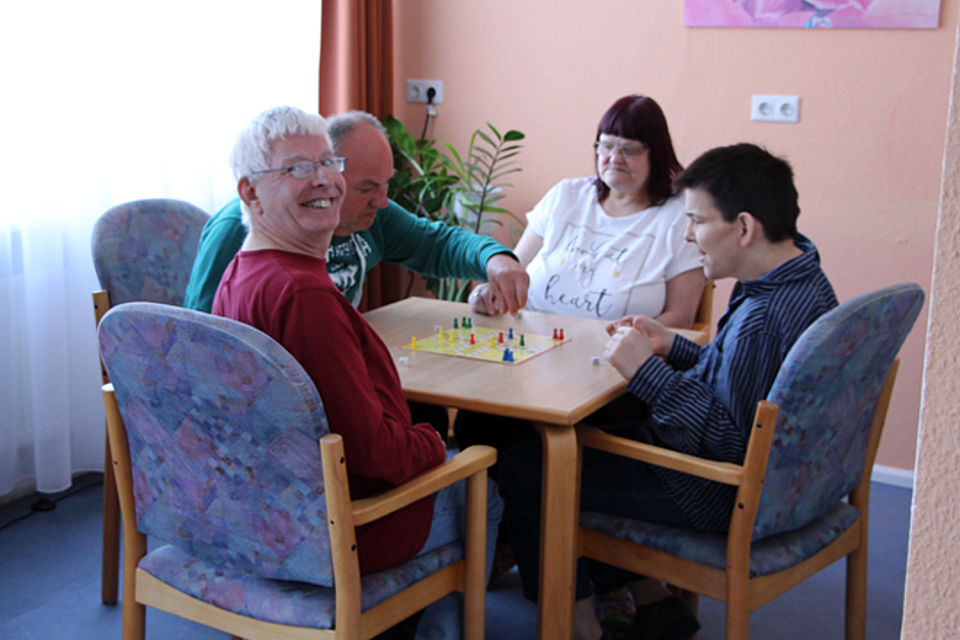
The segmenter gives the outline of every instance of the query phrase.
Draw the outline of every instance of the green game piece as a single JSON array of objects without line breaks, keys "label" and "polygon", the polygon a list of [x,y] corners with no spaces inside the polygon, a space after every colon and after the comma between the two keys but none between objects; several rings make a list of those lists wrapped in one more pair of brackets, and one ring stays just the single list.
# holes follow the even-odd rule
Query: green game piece
[{"label": "green game piece", "polygon": [[453,328],[454,330],[458,329],[458,321],[456,317],[453,320]]},{"label": "green game piece", "polygon": [[520,337],[519,346],[524,348],[525,344],[524,334],[521,334]]}]

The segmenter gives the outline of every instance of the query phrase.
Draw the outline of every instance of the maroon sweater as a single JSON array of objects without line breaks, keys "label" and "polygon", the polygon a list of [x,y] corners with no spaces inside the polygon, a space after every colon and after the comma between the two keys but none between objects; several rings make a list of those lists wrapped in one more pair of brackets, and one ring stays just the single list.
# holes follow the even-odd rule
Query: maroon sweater
[{"label": "maroon sweater", "polygon": [[[343,436],[352,499],[379,493],[445,461],[445,448],[434,428],[427,424],[413,424],[390,353],[375,331],[337,289],[328,276],[325,260],[280,250],[259,250],[238,252],[225,271],[213,303],[212,313],[253,325],[279,342],[299,361],[314,382],[322,398],[331,431]],[[420,551],[430,530],[433,505],[431,496],[356,530],[361,572],[366,573],[399,565]]]}]

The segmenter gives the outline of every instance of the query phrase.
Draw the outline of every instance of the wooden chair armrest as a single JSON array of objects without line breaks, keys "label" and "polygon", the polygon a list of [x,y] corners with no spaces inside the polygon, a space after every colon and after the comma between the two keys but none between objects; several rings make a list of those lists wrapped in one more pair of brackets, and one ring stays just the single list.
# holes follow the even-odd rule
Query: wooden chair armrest
[{"label": "wooden chair armrest", "polygon": [[700,346],[706,346],[710,341],[710,325],[702,323],[694,323],[690,329],[686,330],[681,334]]},{"label": "wooden chair armrest", "polygon": [[371,522],[412,503],[460,480],[486,470],[496,462],[496,450],[492,447],[484,445],[474,445],[467,448],[456,456],[394,488],[375,496],[351,501],[354,525],[357,526]]},{"label": "wooden chair armrest", "polygon": [[730,463],[719,462],[705,459],[649,444],[609,434],[594,427],[577,425],[577,439],[581,445],[689,474],[729,485],[739,486],[742,482],[744,473],[743,466]]}]

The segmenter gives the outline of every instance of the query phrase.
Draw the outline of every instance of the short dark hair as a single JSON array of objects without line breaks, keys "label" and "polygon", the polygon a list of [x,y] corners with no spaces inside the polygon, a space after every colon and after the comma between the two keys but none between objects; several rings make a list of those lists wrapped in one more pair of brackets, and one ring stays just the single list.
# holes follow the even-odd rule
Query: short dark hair
[{"label": "short dark hair", "polygon": [[[650,173],[646,186],[646,194],[652,206],[661,204],[675,193],[672,184],[673,179],[683,168],[676,156],[664,113],[655,100],[649,97],[640,95],[627,95],[615,101],[602,116],[598,125],[595,142],[599,140],[601,134],[613,135],[642,142],[647,146],[649,154]],[[595,181],[599,201],[604,202],[611,190],[598,176]]]},{"label": "short dark hair", "polygon": [[792,168],[786,160],[775,156],[759,146],[747,142],[734,145],[715,148],[704,153],[688,166],[673,182],[677,190],[699,188],[709,193],[725,221],[733,222],[740,212],[748,212],[761,222],[766,238],[773,243],[797,238],[796,220],[799,215],[798,193],[794,184]]}]

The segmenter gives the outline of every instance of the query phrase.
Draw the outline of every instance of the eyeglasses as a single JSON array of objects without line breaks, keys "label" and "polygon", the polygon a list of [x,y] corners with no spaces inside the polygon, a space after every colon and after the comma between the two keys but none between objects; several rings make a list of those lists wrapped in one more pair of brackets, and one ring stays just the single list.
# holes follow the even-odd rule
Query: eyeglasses
[{"label": "eyeglasses", "polygon": [[328,157],[316,162],[307,160],[297,162],[287,167],[267,169],[263,170],[253,171],[254,175],[274,172],[281,173],[285,173],[296,179],[303,179],[311,177],[316,173],[318,167],[322,167],[326,170],[332,173],[340,173],[344,171],[348,159],[344,157]]},{"label": "eyeglasses", "polygon": [[615,152],[619,151],[624,158],[631,159],[640,157],[648,148],[642,142],[637,145],[625,146],[621,144],[617,144],[601,141],[592,144],[597,154],[604,157],[611,157]]}]

